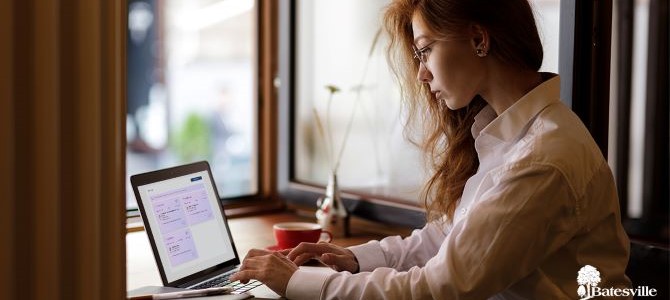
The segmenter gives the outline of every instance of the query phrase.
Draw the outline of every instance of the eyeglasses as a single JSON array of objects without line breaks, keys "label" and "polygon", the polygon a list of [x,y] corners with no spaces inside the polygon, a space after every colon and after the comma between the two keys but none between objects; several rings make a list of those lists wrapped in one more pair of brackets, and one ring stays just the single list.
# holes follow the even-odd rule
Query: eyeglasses
[{"label": "eyeglasses", "polygon": [[427,62],[429,52],[430,48],[428,48],[438,41],[433,41],[428,44],[420,49],[413,45],[412,44],[412,49],[414,53],[414,54],[413,58],[419,60],[419,62],[424,64],[424,67]]}]

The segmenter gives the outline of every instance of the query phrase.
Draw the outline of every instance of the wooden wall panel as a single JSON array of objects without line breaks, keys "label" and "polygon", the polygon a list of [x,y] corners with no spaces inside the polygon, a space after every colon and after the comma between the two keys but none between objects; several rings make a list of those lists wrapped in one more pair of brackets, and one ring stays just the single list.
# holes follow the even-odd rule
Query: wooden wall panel
[{"label": "wooden wall panel", "polygon": [[[0,190],[6,199],[0,200],[0,235],[4,237],[4,243],[0,250],[0,299],[14,299],[15,275],[11,272],[15,269],[14,252],[15,246],[14,201],[15,197],[14,188],[14,122],[13,87],[14,83],[12,74],[13,66],[13,43],[9,42],[0,47],[0,141],[3,141],[0,150]],[[13,41],[14,19],[13,21],[13,1],[0,1],[0,41]]]},{"label": "wooden wall panel", "polygon": [[32,1],[13,1],[13,43],[12,63],[13,93],[11,97],[13,102],[14,155],[12,159],[14,164],[13,173],[9,174],[14,180],[14,198],[9,201],[14,201],[14,229],[13,236],[15,246],[13,250],[13,269],[15,288],[17,298],[33,299],[34,291],[29,284],[33,277],[35,247],[32,243],[33,227],[32,219],[34,192],[35,182],[28,183],[30,171],[32,167],[33,159],[30,155],[31,148],[29,135],[33,132],[30,109],[33,97],[33,82],[30,75],[34,62],[33,55],[34,48],[32,36],[34,25],[32,21]]},{"label": "wooden wall panel", "polygon": [[[109,137],[102,140],[102,158],[101,167],[103,171],[101,191],[102,230],[117,238],[104,240],[102,251],[101,280],[104,284],[103,292],[100,299],[116,300],[125,297],[126,283],[125,274],[126,258],[125,260],[126,209],[125,176],[126,172],[125,155],[126,131],[125,127],[126,111],[126,81],[125,77],[126,55],[126,31],[127,17],[125,1],[104,1],[102,11],[107,12],[103,15],[102,26],[103,38],[101,42],[102,47],[101,52],[102,68],[107,71],[102,72],[101,100],[102,104],[102,136]],[[116,291],[116,293],[107,293],[106,290]],[[105,59],[110,56],[117,59]],[[123,249],[121,253],[117,252],[118,249]]]},{"label": "wooden wall panel", "polygon": [[[78,124],[86,124],[90,126],[77,126],[73,134],[77,139],[74,150],[78,158],[78,162],[74,171],[76,180],[79,184],[76,192],[76,206],[78,210],[71,211],[79,221],[76,227],[76,243],[79,251],[76,276],[72,279],[79,283],[75,296],[79,299],[98,299],[101,294],[100,272],[89,272],[89,269],[101,270],[100,254],[101,250],[100,222],[101,216],[101,196],[100,189],[102,176],[101,163],[101,101],[101,54],[100,1],[77,1],[78,6],[74,14],[79,22],[73,33],[77,38],[76,44],[78,54],[75,60],[75,69],[78,79],[75,98],[75,105],[79,110],[76,118]],[[89,201],[97,197],[98,201]]]},{"label": "wooden wall panel", "polygon": [[32,0],[0,1],[0,39],[7,42],[0,49],[0,138],[4,143],[0,150],[0,187],[4,198],[0,203],[0,227],[5,241],[0,249],[0,299],[125,299],[125,53],[126,1],[78,0],[44,1]]},{"label": "wooden wall panel", "polygon": [[30,108],[25,117],[31,120],[31,132],[26,132],[30,139],[29,148],[24,150],[29,153],[30,172],[24,180],[30,184],[34,193],[30,199],[33,203],[32,226],[32,244],[36,250],[31,272],[34,295],[35,299],[49,299],[54,294],[59,294],[59,280],[53,280],[60,277],[59,269],[61,268],[59,259],[60,241],[60,197],[59,173],[60,167],[60,139],[59,66],[59,14],[58,1],[36,1],[30,11],[33,30],[30,37],[34,46],[29,80],[32,82],[32,98],[28,99]]}]

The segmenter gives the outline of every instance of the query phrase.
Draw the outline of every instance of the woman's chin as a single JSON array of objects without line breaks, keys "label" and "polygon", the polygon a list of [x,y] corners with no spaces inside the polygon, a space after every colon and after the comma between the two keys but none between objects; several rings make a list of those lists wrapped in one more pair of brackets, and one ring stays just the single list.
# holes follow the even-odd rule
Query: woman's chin
[{"label": "woman's chin", "polygon": [[462,101],[460,101],[453,99],[440,99],[439,101],[443,102],[450,110],[458,110],[467,106],[469,104]]}]

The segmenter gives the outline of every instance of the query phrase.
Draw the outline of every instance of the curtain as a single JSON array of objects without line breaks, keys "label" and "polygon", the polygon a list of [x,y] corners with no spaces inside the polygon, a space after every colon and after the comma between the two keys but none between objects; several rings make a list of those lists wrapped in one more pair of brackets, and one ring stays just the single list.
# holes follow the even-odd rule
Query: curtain
[{"label": "curtain", "polygon": [[0,299],[125,299],[125,44],[126,12],[125,1],[79,0],[59,1],[9,0],[0,2],[0,117],[0,233],[3,242],[0,248]]}]

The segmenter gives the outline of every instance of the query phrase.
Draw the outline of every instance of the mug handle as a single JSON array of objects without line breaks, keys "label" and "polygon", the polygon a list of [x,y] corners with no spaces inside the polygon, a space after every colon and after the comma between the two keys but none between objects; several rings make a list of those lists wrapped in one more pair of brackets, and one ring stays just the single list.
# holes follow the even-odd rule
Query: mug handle
[{"label": "mug handle", "polygon": [[[322,230],[321,235],[319,242],[323,242],[330,243],[332,241],[333,237],[332,233],[326,230]],[[324,234],[328,235],[327,236],[327,240],[322,239]]]}]

